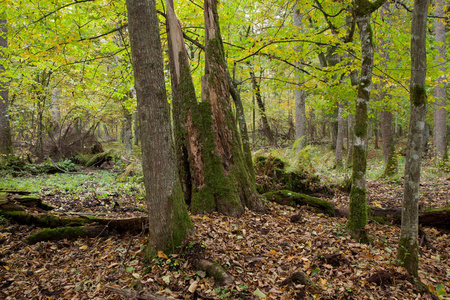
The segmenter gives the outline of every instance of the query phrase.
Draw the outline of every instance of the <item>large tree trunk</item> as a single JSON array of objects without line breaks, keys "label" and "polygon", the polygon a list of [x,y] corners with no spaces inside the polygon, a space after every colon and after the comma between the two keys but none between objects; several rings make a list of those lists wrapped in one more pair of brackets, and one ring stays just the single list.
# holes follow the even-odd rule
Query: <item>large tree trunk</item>
[{"label": "large tree trunk", "polygon": [[426,68],[426,37],[428,4],[428,0],[415,0],[411,28],[411,57],[410,112],[410,120],[405,167],[404,182],[404,190],[402,206],[402,221],[398,252],[398,258],[403,264],[403,265],[412,276],[418,277],[419,248],[418,243],[418,215],[419,193],[420,173],[423,148],[423,138],[425,126],[426,109],[427,97],[425,88]]},{"label": "large tree trunk", "polygon": [[163,66],[163,60],[155,0],[127,0],[128,18],[132,57],[136,91],[141,138],[143,172],[149,216],[149,249],[148,254],[152,255],[159,250],[174,252],[188,234],[192,226],[185,203],[176,165],[170,121],[169,108],[166,95]]},{"label": "large tree trunk", "polygon": [[206,56],[205,75],[202,79],[202,103],[204,103],[202,110],[203,124],[210,127],[204,129],[204,133],[212,136],[206,136],[202,139],[204,143],[205,163],[205,178],[206,186],[202,187],[196,197],[192,199],[191,207],[199,211],[214,209],[229,215],[241,215],[244,211],[244,207],[259,210],[264,210],[262,201],[256,190],[255,186],[246,164],[241,142],[231,107],[230,96],[230,90],[227,73],[223,44],[220,31],[216,0],[204,0],[205,33],[205,52]]},{"label": "large tree trunk", "polygon": [[270,146],[276,146],[276,142],[268,121],[265,106],[262,97],[260,89],[260,83],[257,82],[256,77],[253,71],[250,72],[252,83],[253,91],[255,95],[256,100],[260,114],[263,126],[263,130],[268,140]]},{"label": "large tree trunk", "polygon": [[439,69],[443,74],[437,79],[437,85],[434,89],[435,102],[434,107],[434,125],[433,136],[436,149],[436,163],[438,163],[445,158],[447,149],[447,143],[446,139],[447,135],[446,130],[447,130],[446,121],[447,112],[445,108],[447,97],[445,76],[446,78],[446,67],[444,62],[446,61],[446,25],[444,17],[444,7],[447,1],[443,0],[437,0],[436,3],[435,15],[440,18],[435,18],[435,42],[438,53],[436,56],[436,60],[439,65]]},{"label": "large tree trunk", "polygon": [[352,235],[359,240],[364,241],[368,239],[365,227],[367,223],[366,180],[367,153],[366,146],[368,130],[368,107],[372,82],[373,58],[373,38],[370,20],[371,13],[377,9],[382,5],[383,1],[377,1],[375,5],[367,0],[356,0],[354,3],[354,11],[356,20],[360,35],[362,59],[360,76],[357,89],[357,95],[355,115],[355,140],[353,148],[352,181],[352,185],[350,195],[350,212],[347,227]]},{"label": "large tree trunk", "polygon": [[[302,90],[301,87],[303,78],[300,74],[297,78],[297,85],[295,91],[295,138],[297,142],[297,150],[303,149],[306,144],[306,100],[307,96],[306,91]],[[299,11],[299,10],[296,6],[294,9],[294,26],[301,30],[302,30],[302,23],[301,25],[302,16]],[[300,58],[302,54],[302,44],[296,50]]]},{"label": "large tree trunk", "polygon": [[[0,155],[5,154],[12,154],[13,150],[11,134],[10,125],[9,113],[9,109],[8,92],[9,92],[8,85],[9,80],[7,78],[3,73],[5,71],[5,67],[0,63]],[[4,49],[8,48],[7,39],[7,30],[5,16],[1,16],[0,23],[0,61],[5,61],[6,55]]]},{"label": "large tree trunk", "polygon": [[245,158],[233,113],[231,109],[230,94],[230,83],[228,71],[226,67],[217,16],[216,2],[205,2],[206,46],[206,64],[205,77],[202,81],[202,103],[197,102],[193,83],[189,68],[189,63],[182,36],[181,28],[175,16],[172,2],[167,0],[167,20],[170,62],[172,78],[173,101],[174,105],[173,110],[177,155],[179,160],[178,164],[184,191],[192,212],[197,213],[215,210],[225,214],[237,216],[244,212],[245,207],[252,209],[263,209],[262,203],[256,192],[254,180],[254,174],[250,174],[248,162]]}]

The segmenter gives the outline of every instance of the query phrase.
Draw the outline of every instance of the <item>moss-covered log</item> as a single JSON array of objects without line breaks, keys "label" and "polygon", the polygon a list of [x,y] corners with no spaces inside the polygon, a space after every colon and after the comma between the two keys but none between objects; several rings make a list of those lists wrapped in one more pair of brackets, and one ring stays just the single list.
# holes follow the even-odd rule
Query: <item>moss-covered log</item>
[{"label": "moss-covered log", "polygon": [[301,206],[305,205],[313,208],[320,212],[321,212],[330,216],[335,216],[335,210],[334,205],[330,202],[314,197],[299,193],[297,193],[287,190],[281,190],[274,192],[269,192],[264,194],[267,200],[276,202],[276,203],[284,205],[297,206],[297,205]]},{"label": "moss-covered log", "polygon": [[319,177],[311,174],[305,170],[299,170],[287,171],[287,164],[277,157],[271,156],[257,156],[255,160],[255,167],[257,179],[257,186],[258,192],[263,193],[271,191],[284,189],[299,193],[310,194],[324,194],[328,195],[333,194],[333,190],[327,186],[321,184]]},{"label": "moss-covered log", "polygon": [[28,243],[32,244],[43,241],[48,241],[66,239],[71,240],[76,239],[82,237],[88,237],[92,238],[107,235],[108,233],[107,227],[102,225],[98,225],[94,226],[82,226],[70,227],[50,228],[46,228],[36,233],[29,236],[26,240]]},{"label": "moss-covered log", "polygon": [[97,167],[101,166],[104,162],[112,161],[115,157],[114,156],[111,152],[104,152],[96,154],[86,162],[86,167]]},{"label": "moss-covered log", "polygon": [[234,277],[229,274],[218,264],[205,259],[200,259],[194,262],[194,266],[196,269],[204,271],[209,276],[214,278],[216,283],[219,285],[228,285],[234,282]]}]

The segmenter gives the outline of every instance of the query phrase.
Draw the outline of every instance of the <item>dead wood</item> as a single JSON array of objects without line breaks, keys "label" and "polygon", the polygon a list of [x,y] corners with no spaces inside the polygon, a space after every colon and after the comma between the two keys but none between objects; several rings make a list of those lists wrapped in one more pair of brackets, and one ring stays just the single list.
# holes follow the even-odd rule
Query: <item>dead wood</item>
[{"label": "dead wood", "polygon": [[176,298],[162,296],[158,296],[153,294],[148,291],[141,291],[139,292],[134,290],[128,289],[121,289],[112,287],[107,285],[108,286],[105,286],[108,290],[116,294],[120,295],[126,299],[148,300],[167,300],[174,299]]},{"label": "dead wood", "polygon": [[228,285],[234,282],[234,277],[226,272],[219,264],[210,261],[205,259],[201,259],[194,261],[193,265],[197,269],[203,271],[209,276],[214,278],[217,284],[222,285]]}]

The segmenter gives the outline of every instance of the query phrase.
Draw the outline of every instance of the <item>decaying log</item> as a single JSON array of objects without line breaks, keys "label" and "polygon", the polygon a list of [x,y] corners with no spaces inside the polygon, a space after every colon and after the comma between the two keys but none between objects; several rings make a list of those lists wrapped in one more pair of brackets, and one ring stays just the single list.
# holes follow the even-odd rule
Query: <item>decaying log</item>
[{"label": "decaying log", "polygon": [[[348,208],[340,209],[335,209],[333,203],[314,197],[299,193],[297,193],[287,190],[280,190],[280,191],[265,193],[264,195],[268,201],[272,201],[279,204],[293,206],[293,207],[306,205],[313,208],[320,212],[321,212],[330,216],[343,217],[347,218],[349,213]],[[450,208],[444,208],[442,209],[437,209],[426,211],[419,212],[419,224],[424,226],[450,230]],[[369,207],[368,210],[369,217],[377,221],[377,217],[384,218],[389,223],[396,225],[400,225],[401,219],[401,208],[387,208]]]},{"label": "decaying log", "polygon": [[234,277],[226,272],[219,264],[210,261],[205,259],[200,259],[193,262],[194,267],[199,270],[204,271],[209,277],[213,277],[218,285],[228,285],[234,282]]},{"label": "decaying log", "polygon": [[274,192],[269,192],[264,194],[267,200],[275,202],[279,204],[293,206],[293,207],[306,205],[311,207],[321,212],[331,216],[335,216],[335,210],[334,205],[330,202],[314,197],[299,193],[294,192],[287,190],[281,190]]}]

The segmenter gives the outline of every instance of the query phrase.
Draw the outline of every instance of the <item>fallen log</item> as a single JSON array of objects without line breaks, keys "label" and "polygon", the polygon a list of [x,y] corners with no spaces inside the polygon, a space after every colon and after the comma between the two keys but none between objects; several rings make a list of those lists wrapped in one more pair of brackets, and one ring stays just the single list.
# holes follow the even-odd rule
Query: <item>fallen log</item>
[{"label": "fallen log", "polygon": [[26,238],[26,241],[30,244],[34,244],[38,242],[45,241],[52,241],[65,239],[69,240],[73,240],[82,237],[94,238],[98,237],[107,236],[109,233],[106,226],[100,225],[94,226],[88,226],[66,227],[62,227],[50,229],[51,228],[46,228],[37,233],[33,234]]},{"label": "fallen log", "polygon": [[[282,205],[287,205],[295,207],[300,206],[307,206],[311,207],[317,211],[330,216],[343,217],[347,218],[349,214],[348,208],[340,209],[335,209],[333,203],[322,199],[286,190],[278,190],[280,191],[265,193],[264,195],[267,200],[275,202]],[[419,224],[423,226],[450,230],[450,208],[435,209],[423,211],[419,213]],[[401,208],[388,208],[368,207],[368,212],[369,218],[380,223],[390,223],[396,225],[400,225],[401,221]]]},{"label": "fallen log", "polygon": [[294,192],[287,190],[280,190],[275,192],[269,192],[264,194],[267,200],[275,202],[279,204],[293,206],[293,207],[306,205],[313,208],[318,211],[331,216],[335,216],[335,209],[333,203],[314,197],[299,193]]}]

